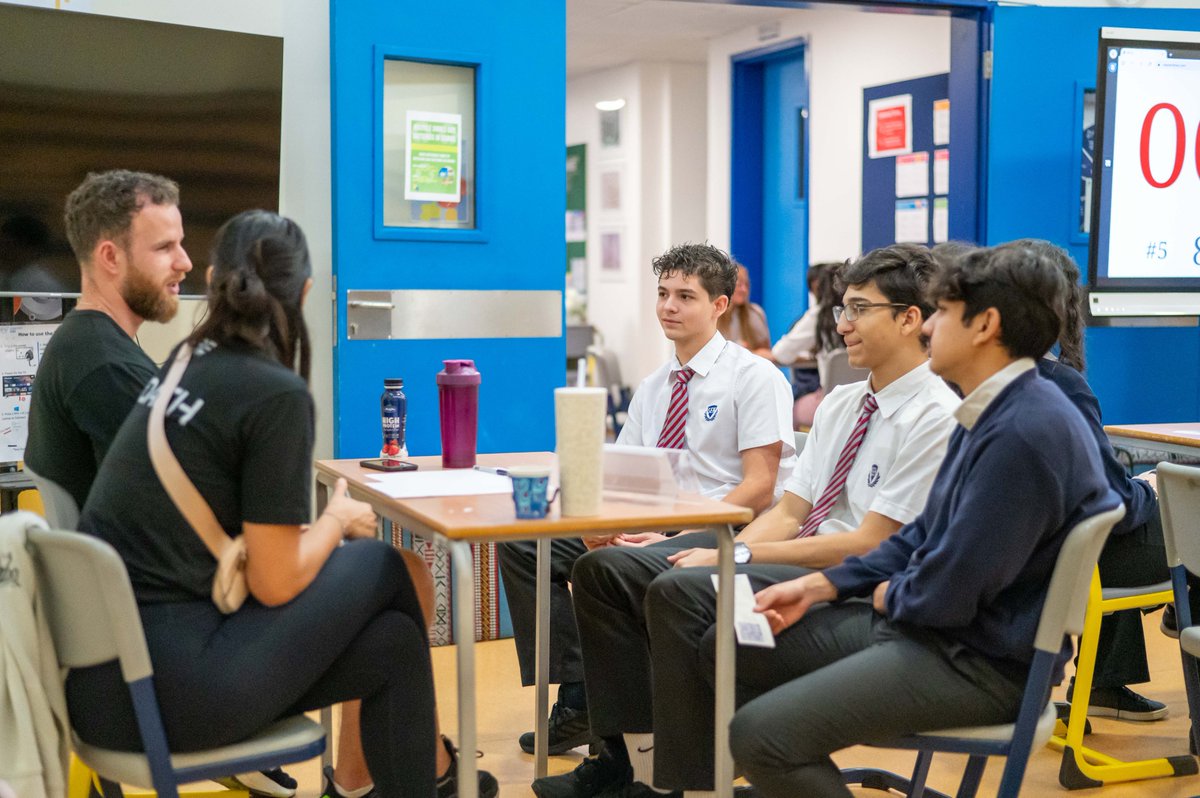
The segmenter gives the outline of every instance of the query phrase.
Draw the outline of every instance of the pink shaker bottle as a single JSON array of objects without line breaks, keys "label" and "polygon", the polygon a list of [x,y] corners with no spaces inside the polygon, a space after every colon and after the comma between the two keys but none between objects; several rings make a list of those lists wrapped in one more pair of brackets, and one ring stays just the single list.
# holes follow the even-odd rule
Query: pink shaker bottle
[{"label": "pink shaker bottle", "polygon": [[478,393],[481,377],[472,360],[445,360],[443,370],[437,374],[441,428],[442,462],[444,468],[469,468],[475,466],[478,407]]}]

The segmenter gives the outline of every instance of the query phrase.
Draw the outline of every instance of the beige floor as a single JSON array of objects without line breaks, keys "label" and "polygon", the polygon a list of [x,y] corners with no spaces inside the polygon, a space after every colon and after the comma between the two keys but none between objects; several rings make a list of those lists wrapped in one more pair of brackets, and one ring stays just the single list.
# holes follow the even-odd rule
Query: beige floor
[{"label": "beige floor", "polygon": [[[511,639],[477,645],[480,705],[478,714],[480,749],[485,753],[479,763],[498,777],[503,798],[531,797],[532,757],[522,753],[515,742],[518,734],[532,727],[534,689],[520,687]],[[1145,618],[1153,682],[1141,688],[1145,694],[1166,702],[1172,713],[1164,722],[1140,724],[1095,720],[1090,745],[1111,755],[1126,758],[1186,754],[1186,707],[1176,643],[1160,634],[1157,613]],[[1181,798],[1200,794],[1200,776],[1119,784],[1079,793],[1114,798],[1153,796],[1157,798]],[[1060,755],[1046,748],[1033,755],[1024,784],[1024,796],[1069,795],[1057,782]],[[433,650],[441,716],[452,737],[455,725],[454,648],[444,647]],[[872,765],[906,773],[912,766],[912,753],[854,747],[836,755],[841,766]],[[929,785],[953,795],[966,757],[938,754],[934,761]],[[287,768],[301,781],[300,798],[315,798],[322,788],[317,761]],[[1002,770],[1002,760],[990,761],[980,795],[993,795]],[[551,758],[551,773],[568,771],[580,760],[580,754]],[[880,796],[884,793],[862,789],[857,795]]]}]

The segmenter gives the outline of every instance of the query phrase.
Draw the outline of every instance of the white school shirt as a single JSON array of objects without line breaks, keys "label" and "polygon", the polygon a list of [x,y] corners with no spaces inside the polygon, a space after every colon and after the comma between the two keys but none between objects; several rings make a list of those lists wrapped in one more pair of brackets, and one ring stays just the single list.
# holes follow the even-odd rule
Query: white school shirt
[{"label": "white school shirt", "polygon": [[[792,390],[777,367],[717,333],[686,365],[696,372],[688,384],[688,410],[685,424],[686,444],[703,496],[721,499],[743,480],[741,451],[782,441],[783,445],[774,497],[777,501],[796,461],[792,423]],[[683,367],[674,356],[641,382],[631,401],[617,444],[656,447],[667,413],[675,373]]]},{"label": "white school shirt", "polygon": [[[869,510],[904,524],[910,522],[920,513],[945,454],[955,423],[953,413],[961,401],[939,376],[933,375],[926,361],[874,395],[879,407],[869,421],[867,432],[847,477],[846,487],[817,531],[817,535],[855,530]],[[819,405],[810,434],[786,490],[815,505],[829,482],[843,448],[860,415],[869,389],[869,380],[836,387]]]}]

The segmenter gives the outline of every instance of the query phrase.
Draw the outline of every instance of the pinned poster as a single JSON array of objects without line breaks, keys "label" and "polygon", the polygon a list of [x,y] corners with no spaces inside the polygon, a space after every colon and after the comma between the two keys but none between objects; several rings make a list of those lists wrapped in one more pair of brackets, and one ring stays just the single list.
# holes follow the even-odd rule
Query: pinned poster
[{"label": "pinned poster", "polygon": [[897,200],[895,204],[895,212],[894,225],[896,243],[917,243],[924,244],[928,242],[929,213],[929,199],[912,199],[910,200]]},{"label": "pinned poster", "polygon": [[406,112],[407,153],[405,199],[457,203],[461,198],[460,190],[462,138],[462,114],[455,114],[415,111]]},{"label": "pinned poster", "polygon": [[946,99],[933,101],[933,146],[941,146],[948,145],[950,140],[950,101]]},{"label": "pinned poster", "polygon": [[895,170],[895,197],[902,197],[925,196],[929,194],[929,152],[918,152],[896,157]]},{"label": "pinned poster", "polygon": [[912,94],[905,94],[872,100],[868,104],[868,141],[869,157],[873,159],[906,154],[912,152]]},{"label": "pinned poster", "polygon": [[23,460],[28,431],[28,416],[34,378],[46,345],[57,328],[56,324],[34,324],[0,325],[0,462]]},{"label": "pinned poster", "polygon": [[948,199],[944,197],[934,198],[932,224],[933,244],[943,243],[948,240]]},{"label": "pinned poster", "polygon": [[934,151],[933,176],[934,194],[944,196],[949,193],[949,150],[943,149]]}]

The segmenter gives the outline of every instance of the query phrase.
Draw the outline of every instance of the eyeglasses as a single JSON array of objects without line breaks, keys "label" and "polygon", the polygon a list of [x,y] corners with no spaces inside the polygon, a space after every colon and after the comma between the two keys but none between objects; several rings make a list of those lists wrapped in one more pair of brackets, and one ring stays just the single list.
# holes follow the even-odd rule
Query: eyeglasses
[{"label": "eyeglasses", "polygon": [[869,309],[886,307],[891,308],[904,309],[909,306],[901,303],[874,303],[856,302],[846,306],[836,306],[832,308],[835,321],[839,323],[844,319],[849,322],[857,321],[862,314]]}]

